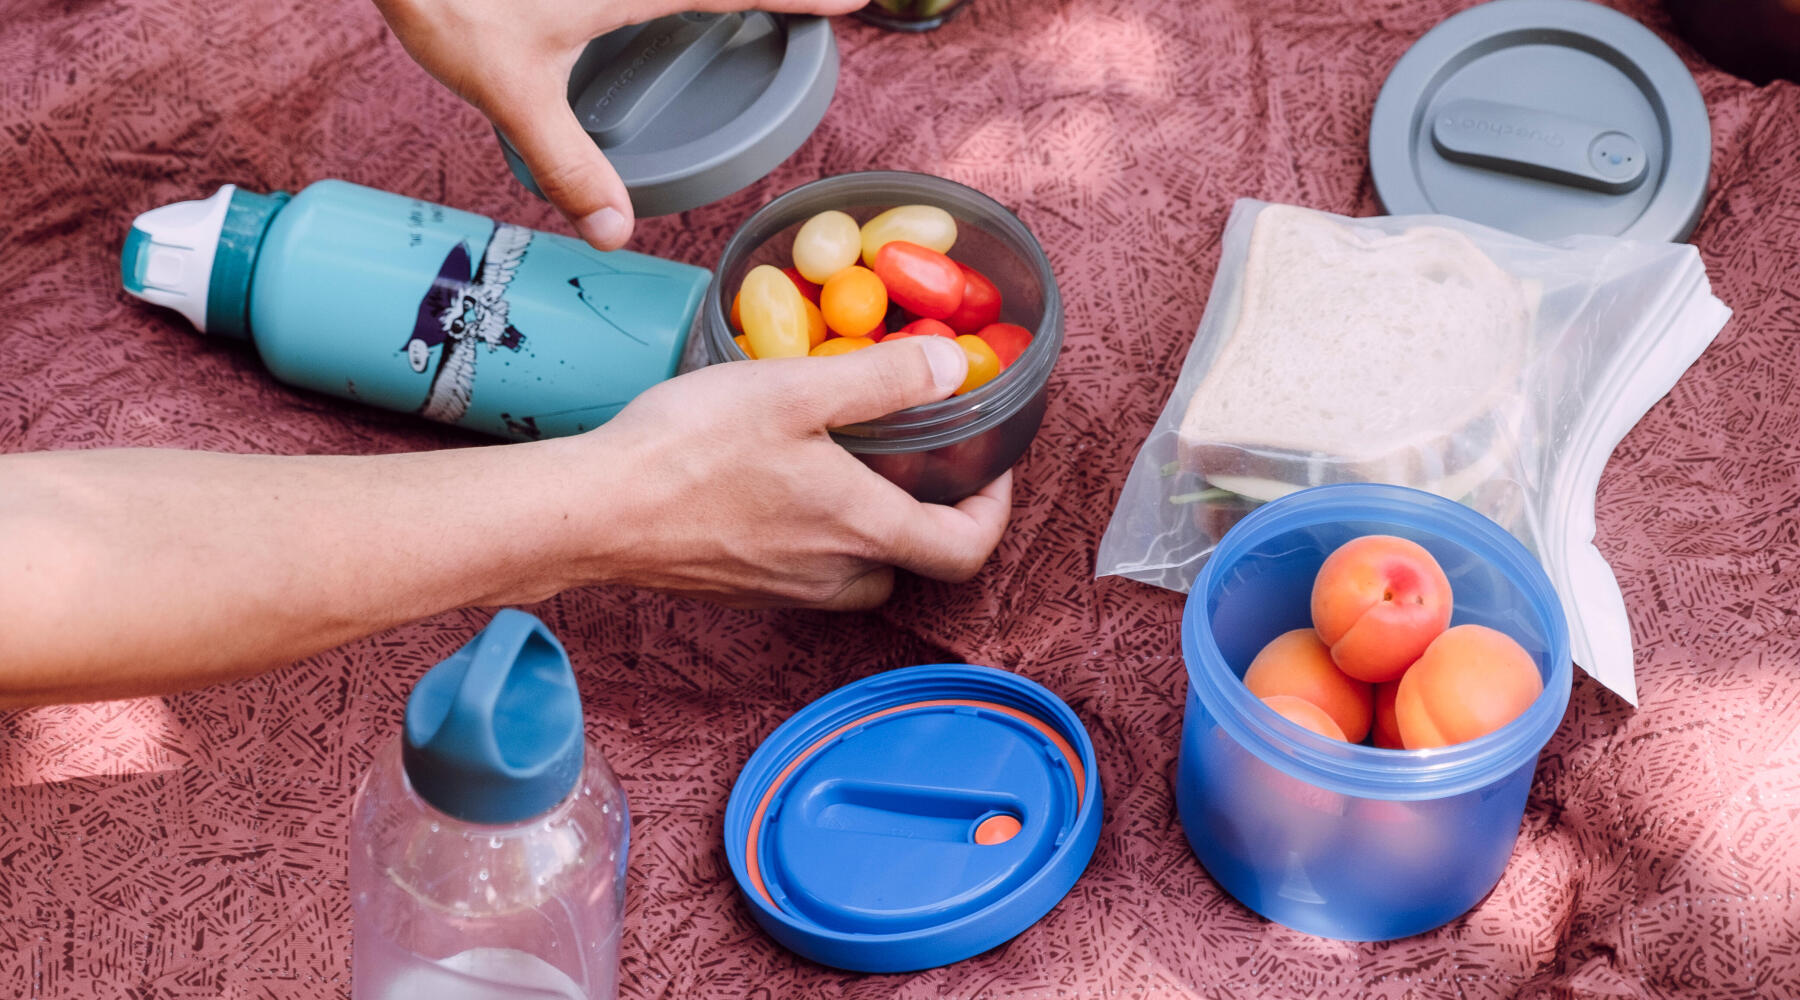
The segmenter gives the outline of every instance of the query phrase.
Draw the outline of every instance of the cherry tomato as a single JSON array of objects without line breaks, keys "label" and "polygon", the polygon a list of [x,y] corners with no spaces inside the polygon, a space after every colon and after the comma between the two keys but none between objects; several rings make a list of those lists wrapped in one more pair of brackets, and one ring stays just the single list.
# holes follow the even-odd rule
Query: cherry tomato
[{"label": "cherry tomato", "polygon": [[874,271],[886,287],[890,299],[912,313],[924,318],[942,319],[954,313],[962,300],[964,278],[956,263],[942,253],[902,240],[892,240],[882,246],[876,256]]},{"label": "cherry tomato", "polygon": [[820,291],[820,285],[812,282],[803,277],[795,267],[783,268],[783,273],[787,274],[805,298],[816,305],[819,301]]},{"label": "cherry tomato", "polygon": [[983,275],[958,261],[957,265],[964,277],[963,297],[957,309],[944,320],[959,333],[978,333],[982,328],[999,321],[1002,303],[1000,292],[994,284]]},{"label": "cherry tomato", "polygon": [[946,254],[954,243],[957,235],[955,219],[944,209],[928,205],[907,205],[888,209],[861,226],[862,258],[866,266],[872,266],[881,247],[891,240],[904,240]]},{"label": "cherry tomato", "polygon": [[836,337],[817,345],[811,350],[810,355],[817,357],[841,355],[865,348],[874,346],[875,341],[865,337]]},{"label": "cherry tomato", "polygon": [[762,359],[805,356],[810,348],[805,299],[791,281],[778,269],[770,265],[758,265],[747,274],[740,289],[745,333],[755,358]]},{"label": "cherry tomato", "polygon": [[942,321],[926,318],[915,320],[915,321],[888,335],[888,339],[897,339],[905,337],[922,336],[940,336],[954,339],[958,335]]},{"label": "cherry tomato", "polygon": [[852,217],[842,211],[830,210],[815,215],[802,224],[794,238],[792,255],[796,269],[809,281],[823,283],[839,271],[855,263],[862,248],[861,229]]},{"label": "cherry tomato", "polygon": [[747,358],[755,359],[755,356],[749,344],[748,338],[744,335],[739,334],[733,338],[734,341]]},{"label": "cherry tomato", "polygon": [[994,323],[982,328],[977,335],[991,346],[1000,360],[1003,367],[1010,366],[1032,342],[1032,332],[1016,324]]},{"label": "cherry tomato", "polygon": [[732,328],[741,331],[743,330],[741,311],[742,297],[742,290],[740,285],[740,290],[734,298],[732,304],[729,317]]},{"label": "cherry tomato", "polygon": [[887,292],[880,279],[870,270],[857,266],[850,266],[829,277],[822,289],[820,306],[827,326],[842,337],[860,337],[871,333],[880,326],[888,308]]},{"label": "cherry tomato", "polygon": [[989,382],[1000,373],[1001,364],[992,347],[979,337],[972,335],[958,335],[955,340],[963,349],[969,365],[965,379],[954,395],[965,394]]},{"label": "cherry tomato", "polygon": [[807,299],[805,306],[808,324],[809,347],[816,347],[828,338],[829,332],[820,308],[811,301]]}]

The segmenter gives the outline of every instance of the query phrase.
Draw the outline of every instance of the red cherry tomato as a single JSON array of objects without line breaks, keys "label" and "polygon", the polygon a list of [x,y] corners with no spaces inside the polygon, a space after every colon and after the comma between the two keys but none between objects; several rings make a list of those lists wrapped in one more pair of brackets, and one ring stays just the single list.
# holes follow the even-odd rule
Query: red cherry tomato
[{"label": "red cherry tomato", "polygon": [[883,245],[876,255],[873,269],[886,287],[889,299],[921,317],[940,320],[954,313],[962,301],[964,278],[956,263],[940,252],[902,240],[894,240]]},{"label": "red cherry tomato", "polygon": [[787,267],[782,270],[794,283],[804,296],[816,306],[820,301],[821,286],[805,279],[795,267]]},{"label": "red cherry tomato", "polygon": [[988,343],[992,348],[1003,366],[1010,366],[1030,344],[1032,340],[1032,333],[1023,327],[1015,324],[1003,323],[993,323],[981,329],[976,335]]},{"label": "red cherry tomato", "polygon": [[968,266],[957,262],[964,278],[963,296],[960,305],[945,321],[959,334],[978,334],[981,329],[999,320],[1002,302],[1000,293],[996,286],[983,275]]},{"label": "red cherry tomato", "polygon": [[917,320],[888,335],[887,339],[897,339],[905,337],[922,336],[940,336],[954,339],[957,335],[948,325],[938,320],[925,318]]}]

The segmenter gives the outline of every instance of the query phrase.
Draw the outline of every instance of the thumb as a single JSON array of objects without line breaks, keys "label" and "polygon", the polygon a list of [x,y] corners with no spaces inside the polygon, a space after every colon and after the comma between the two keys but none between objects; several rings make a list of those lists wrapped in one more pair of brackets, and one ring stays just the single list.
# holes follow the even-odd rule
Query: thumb
[{"label": "thumb", "polygon": [[808,380],[794,387],[798,396],[811,398],[816,404],[812,412],[831,428],[879,418],[903,409],[944,399],[960,386],[967,373],[967,359],[959,345],[947,337],[910,337],[830,358],[804,359],[807,367],[793,366],[794,375]]},{"label": "thumb", "polygon": [[624,182],[574,115],[565,95],[566,83],[549,73],[521,94],[511,94],[494,105],[493,121],[525,162],[541,193],[564,215],[583,240],[600,250],[618,249],[630,238],[635,217]]}]

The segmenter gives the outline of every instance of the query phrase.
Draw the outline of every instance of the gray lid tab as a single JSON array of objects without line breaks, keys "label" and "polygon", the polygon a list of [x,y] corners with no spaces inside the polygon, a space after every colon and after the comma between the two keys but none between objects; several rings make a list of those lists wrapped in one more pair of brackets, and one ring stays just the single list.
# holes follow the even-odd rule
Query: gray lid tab
[{"label": "gray lid tab", "polygon": [[1685,240],[1699,218],[1710,168],[1710,126],[1698,88],[1680,60],[1655,34],[1623,14],[1584,0],[1493,0],[1449,18],[1425,34],[1396,64],[1377,99],[1370,131],[1370,163],[1377,194],[1389,214],[1448,214],[1542,240],[1581,233],[1667,241]]},{"label": "gray lid tab", "polygon": [[[592,41],[572,69],[568,92],[572,111],[624,180],[639,216],[672,214],[720,199],[758,180],[793,153],[817,127],[835,89],[838,61],[835,39],[826,18],[752,12],[682,13],[619,29]],[[501,145],[513,173],[533,192],[542,194],[505,136]]]}]

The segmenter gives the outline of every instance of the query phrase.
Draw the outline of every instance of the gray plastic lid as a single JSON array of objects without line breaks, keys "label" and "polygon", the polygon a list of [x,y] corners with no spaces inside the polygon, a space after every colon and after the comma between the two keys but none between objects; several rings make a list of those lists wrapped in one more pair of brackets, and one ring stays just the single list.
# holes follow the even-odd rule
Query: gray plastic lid
[{"label": "gray plastic lid", "polygon": [[1582,233],[1661,241],[1684,241],[1699,219],[1710,169],[1710,128],[1704,103],[1692,76],[1666,44],[1632,18],[1585,0],[1496,0],[1452,16],[1425,34],[1396,64],[1376,101],[1370,133],[1370,163],[1377,194],[1388,214],[1448,214],[1543,241]]},{"label": "gray plastic lid", "polygon": [[[592,41],[572,69],[568,93],[575,114],[624,180],[638,216],[670,215],[723,198],[758,180],[793,153],[819,124],[834,92],[838,69],[837,45],[826,18],[750,11],[738,13],[681,13],[613,31]],[[503,134],[500,139],[509,166],[532,193],[542,195],[525,165]]]}]

